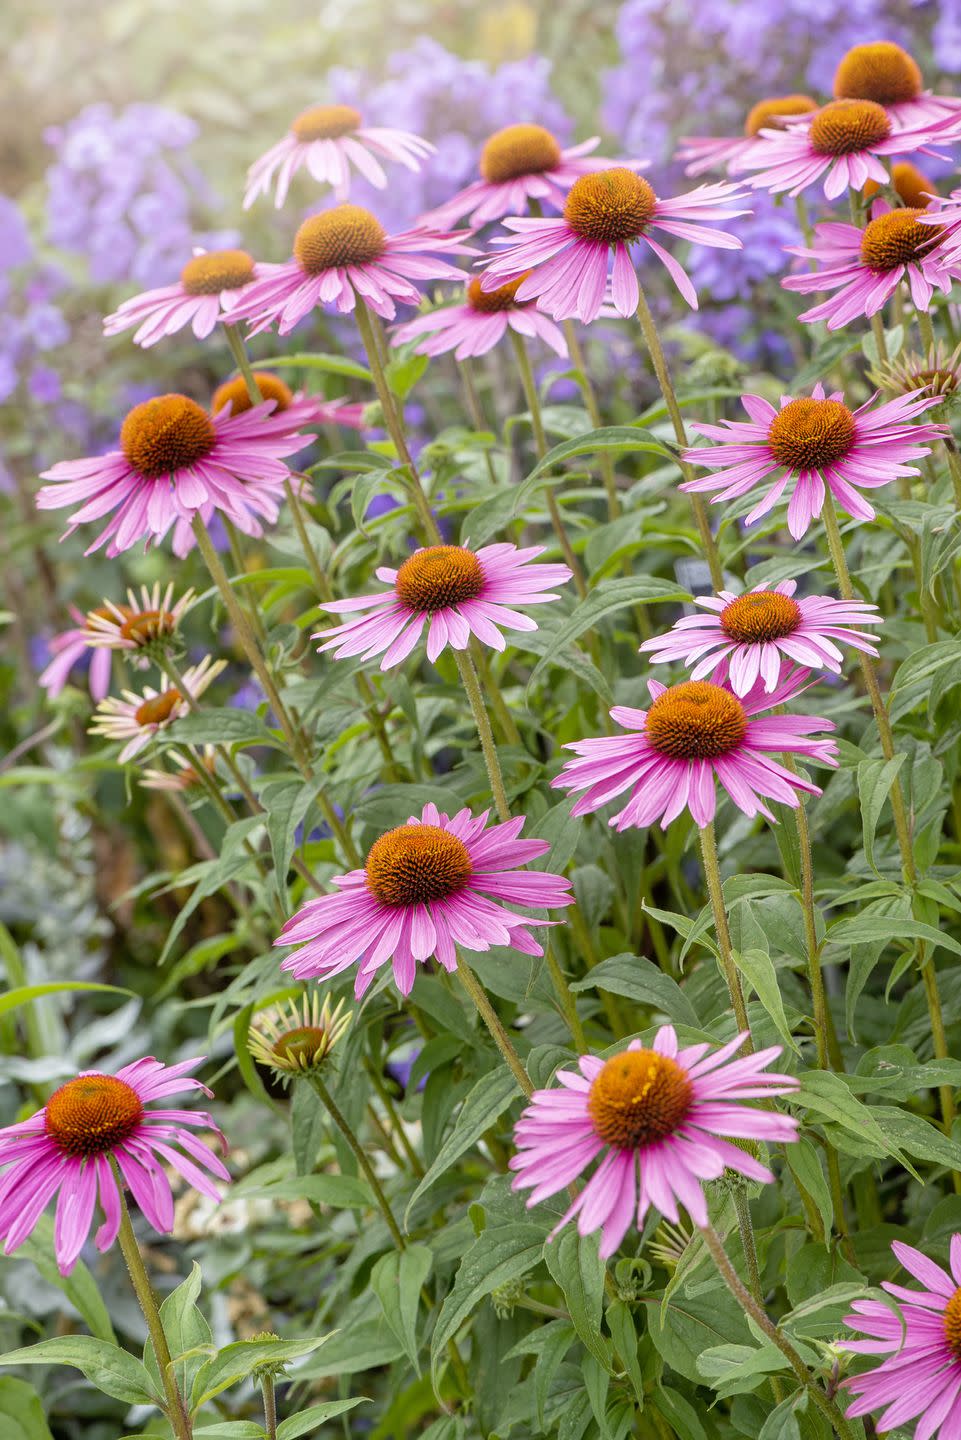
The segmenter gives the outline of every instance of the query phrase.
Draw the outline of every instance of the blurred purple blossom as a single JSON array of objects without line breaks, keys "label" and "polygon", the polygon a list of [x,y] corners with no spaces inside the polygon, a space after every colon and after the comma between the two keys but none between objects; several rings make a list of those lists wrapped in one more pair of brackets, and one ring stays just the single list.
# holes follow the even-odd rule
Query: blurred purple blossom
[{"label": "blurred purple blossom", "polygon": [[236,243],[236,231],[203,232],[197,228],[204,215],[218,208],[221,202],[185,153],[199,132],[194,121],[177,111],[153,104],[131,104],[119,110],[106,103],[90,104],[65,125],[50,128],[45,136],[57,156],[47,172],[47,237],[57,248],[86,257],[92,278],[98,282],[134,281],[144,286],[166,284],[175,278],[196,244],[214,247]]},{"label": "blurred purple blossom", "polygon": [[18,206],[10,197],[0,194],[0,274],[29,262],[33,257],[33,247],[26,222]]},{"label": "blurred purple blossom", "polygon": [[484,62],[456,56],[430,37],[422,36],[409,48],[396,52],[388,61],[386,76],[378,82],[366,72],[338,67],[328,72],[330,99],[358,106],[367,124],[393,126],[409,130],[435,143],[438,151],[417,175],[403,173],[402,181],[380,192],[364,184],[351,189],[360,204],[369,205],[389,229],[401,228],[476,177],[480,149],[489,134],[514,122],[536,122],[547,126],[566,144],[572,133],[572,121],[550,91],[551,61],[537,54],[490,69]]}]

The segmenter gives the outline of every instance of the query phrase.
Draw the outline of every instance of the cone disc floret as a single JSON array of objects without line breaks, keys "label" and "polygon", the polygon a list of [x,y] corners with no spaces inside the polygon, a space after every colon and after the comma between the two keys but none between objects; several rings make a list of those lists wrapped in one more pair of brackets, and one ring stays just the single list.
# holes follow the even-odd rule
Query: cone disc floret
[{"label": "cone disc floret", "polygon": [[720,626],[729,638],[740,644],[760,644],[788,637],[802,624],[802,610],[791,597],[776,591],[753,591],[738,597],[729,603],[720,614]]},{"label": "cone disc floret", "polygon": [[376,841],[369,852],[365,868],[367,887],[381,903],[393,907],[414,906],[447,899],[464,888],[472,876],[473,868],[469,852],[465,844],[448,830],[429,824],[408,824],[387,832]]},{"label": "cone disc floret", "polygon": [[158,478],[192,466],[209,454],[216,442],[216,432],[211,418],[201,406],[184,395],[173,393],[147,400],[129,412],[121,428],[120,447],[131,466],[146,478]]},{"label": "cone disc floret", "polygon": [[829,103],[816,114],[810,125],[810,138],[814,150],[821,154],[839,156],[863,151],[889,138],[892,129],[889,117],[881,105],[869,100],[841,99]]},{"label": "cone disc floret", "polygon": [[913,57],[900,46],[891,42],[881,41],[854,46],[842,59],[834,77],[834,93],[837,98],[867,99],[882,105],[891,105],[915,100],[921,94],[923,83],[921,71]]},{"label": "cone disc floret", "polygon": [[915,208],[902,208],[885,213],[870,221],[864,230],[860,250],[861,259],[868,268],[880,272],[887,271],[905,264],[917,263],[935,244],[942,233],[941,227],[924,224],[918,219],[925,211]]},{"label": "cone disc floret", "polygon": [[78,1157],[89,1157],[107,1153],[128,1139],[138,1127],[144,1115],[144,1106],[135,1089],[124,1081],[109,1075],[92,1074],[77,1077],[59,1088],[50,1098],[45,1108],[45,1128],[47,1134],[65,1154]]},{"label": "cone disc floret", "polygon": [[363,121],[360,112],[352,106],[341,104],[313,106],[302,112],[292,123],[291,130],[301,143],[340,138],[357,130]]},{"label": "cone disc floret", "polygon": [[517,302],[516,295],[518,290],[532,272],[528,271],[516,279],[490,291],[483,290],[481,279],[476,277],[470,281],[467,290],[467,302],[472,310],[482,313],[493,313],[515,309],[523,302]]},{"label": "cone disc floret", "polygon": [[[229,402],[233,416],[250,410],[253,405],[244,376],[237,376],[219,386],[213,396],[211,409],[214,414],[219,413]],[[283,380],[270,372],[256,371],[253,377],[264,401],[274,400],[275,404],[273,413],[278,414],[287,409],[293,401],[293,393]]]},{"label": "cone disc floret", "polygon": [[302,270],[309,275],[318,275],[330,269],[369,264],[383,256],[388,237],[380,223],[370,211],[354,204],[343,204],[309,218],[298,229],[294,242],[294,255]]},{"label": "cone disc floret", "polygon": [[534,124],[519,124],[506,127],[496,132],[488,138],[481,153],[480,170],[484,180],[491,184],[503,183],[528,174],[544,173],[558,166],[561,160],[561,148],[554,136],[544,127]]},{"label": "cone disc floret", "polygon": [[254,261],[251,255],[240,249],[228,249],[195,255],[181,270],[181,284],[188,295],[210,295],[249,284],[254,278]]},{"label": "cone disc floret", "polygon": [[652,748],[674,759],[689,761],[716,758],[738,748],[746,735],[748,720],[744,708],[732,693],[722,687],[706,681],[689,681],[669,688],[652,701],[645,725],[645,736]]},{"label": "cone disc floret", "polygon": [[625,1051],[608,1061],[592,1083],[586,1106],[597,1135],[608,1144],[619,1149],[635,1149],[664,1140],[678,1130],[688,1113],[693,1099],[693,1089],[685,1070],[673,1059],[649,1049]]},{"label": "cone disc floret", "polygon": [[475,553],[463,547],[442,545],[419,550],[400,566],[395,583],[398,599],[412,611],[429,613],[439,611],[476,598],[484,587],[485,578],[482,566]]},{"label": "cone disc floret", "polygon": [[564,217],[571,230],[583,239],[613,245],[636,240],[655,215],[657,196],[648,181],[626,168],[614,168],[579,177],[570,188],[564,209]]},{"label": "cone disc floret", "polygon": [[774,97],[761,100],[752,107],[745,120],[744,131],[746,137],[755,137],[763,128],[782,128],[783,117],[802,115],[814,111],[818,108],[817,103],[812,97],[801,94],[792,94],[784,97]]},{"label": "cone disc floret", "polygon": [[852,413],[840,400],[800,397],[791,401],[780,410],[771,423],[768,440],[771,451],[778,463],[797,471],[821,470],[835,464],[848,454],[855,440],[855,421]]}]

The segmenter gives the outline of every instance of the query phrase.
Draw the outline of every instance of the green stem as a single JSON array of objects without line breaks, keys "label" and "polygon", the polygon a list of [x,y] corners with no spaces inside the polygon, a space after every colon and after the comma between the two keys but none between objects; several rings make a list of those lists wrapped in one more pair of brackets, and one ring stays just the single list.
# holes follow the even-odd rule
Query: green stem
[{"label": "green stem", "polygon": [[[535,449],[538,460],[542,460],[547,453],[548,447],[536,385],[527,348],[523,337],[511,330],[510,334],[524,394],[531,420]],[[565,529],[553,486],[546,486],[545,491],[546,501],[553,530],[566,563],[571,571],[579,596],[583,599],[588,592],[582,568],[575,554]]]},{"label": "green stem", "polygon": [[[288,748],[304,779],[313,780],[314,773],[304,740],[288,712],[254,636],[245,612],[238,601],[222,563],[199,513],[193,520],[193,530],[204,561],[219,591],[238,639],[276,716]],[[318,791],[317,805],[351,865],[356,868],[362,863],[361,856],[348,832],[325,795]]]},{"label": "green stem", "polygon": [[[579,376],[578,382],[594,430],[602,428],[603,422],[596,391],[587,368],[574,321],[564,321],[563,327],[571,360]],[[600,461],[607,499],[608,517],[613,522],[622,512],[616,485],[616,479],[612,457],[609,452],[601,452]]]},{"label": "green stem", "polygon": [[922,345],[926,354],[936,348],[936,342],[930,313],[926,310],[916,309],[915,314]]},{"label": "green stem", "polygon": [[[642,287],[640,287],[637,314],[643,335],[674,430],[678,444],[684,452],[689,446],[687,433],[655,322]],[[717,545],[711,530],[706,507],[698,494],[688,492],[703,550],[710,570],[712,585],[716,592],[724,588],[723,570]],[[680,455],[677,462],[686,482],[695,479],[695,474],[691,467]]]},{"label": "green stem", "polygon": [[276,1400],[275,1382],[272,1376],[264,1375],[261,1378],[261,1384],[264,1413],[264,1427],[266,1440],[277,1440],[277,1424],[278,1420]]},{"label": "green stem", "polygon": [[[468,412],[475,432],[485,431],[489,428],[486,424],[474,374],[473,361],[467,358],[455,365],[461,380]],[[484,455],[489,479],[493,487],[499,483],[490,448],[485,446]]]},{"label": "green stem", "polygon": [[749,1053],[753,1047],[740,977],[733,959],[733,951],[724,903],[719,864],[715,840],[713,822],[699,830],[704,871],[715,925],[722,968],[727,984],[738,1030],[747,1033],[744,1050]]},{"label": "green stem", "polygon": [[406,1248],[406,1241],[397,1223],[386,1195],[363,1148],[319,1074],[313,1072],[309,1077],[310,1082],[328,1113],[353,1153],[370,1187],[397,1249],[403,1252]]},{"label": "green stem", "polygon": [[409,471],[408,490],[415,510],[429,545],[441,543],[442,538],[407,443],[400,412],[390,389],[370,313],[363,299],[358,294],[355,314],[387,428],[401,463]]},{"label": "green stem", "polygon": [[[888,712],[881,693],[877,672],[872,659],[863,652],[859,652],[859,660],[879,732],[881,748],[885,759],[890,761],[895,755],[894,739]],[[828,546],[838,581],[840,595],[847,600],[855,599],[855,593],[847,565],[832,496],[828,495],[825,499],[822,514]],[[890,796],[905,883],[913,887],[917,881],[917,874],[914,860],[908,819],[900,778],[896,776],[891,787]]]},{"label": "green stem", "polygon": [[743,1284],[727,1256],[720,1238],[711,1225],[700,1228],[705,1243],[724,1282],[745,1313],[785,1357],[799,1382],[807,1391],[841,1440],[853,1440],[854,1433],[835,1402],[829,1398],[811,1374],[798,1352]]},{"label": "green stem", "polygon": [[871,327],[879,361],[883,366],[888,363],[889,358],[883,321],[881,313],[877,311],[871,318]]},{"label": "green stem", "polygon": [[422,1162],[414,1149],[403,1125],[403,1121],[385,1084],[375,1065],[365,1060],[365,1067],[390,1121],[393,1132],[405,1153],[414,1175],[421,1179],[425,1172]]},{"label": "green stem", "polygon": [[166,1399],[166,1414],[177,1440],[192,1440],[192,1425],[172,1370],[171,1357],[157,1302],[132,1226],[121,1179],[114,1170],[120,1201],[120,1223],[118,1239],[136,1296],[146,1322]]},{"label": "green stem", "polygon": [[497,750],[475,667],[469,650],[454,650],[454,655],[469,702],[481,746],[492,794],[499,819],[503,822],[509,820],[511,816]]},{"label": "green stem", "polygon": [[[895,776],[890,791],[891,806],[901,859],[904,884],[913,889],[918,879],[913,853],[910,827],[904,795],[899,776]],[[934,1052],[937,1059],[947,1058],[948,1050],[936,972],[933,961],[921,948],[919,963],[929,1014]],[[878,728],[882,753],[887,761],[893,759],[896,753],[892,728],[873,661],[864,652],[859,652],[859,659]],[[842,597],[853,600],[854,592],[845,558],[833,500],[827,496],[822,512],[826,534]],[[950,1135],[956,1111],[953,1090],[950,1086],[940,1086],[939,1091],[943,1121],[946,1132]]]},{"label": "green stem", "polygon": [[479,981],[459,951],[457,955],[457,971],[458,977],[474,1004],[503,1058],[510,1069],[520,1089],[529,1100],[533,1094],[534,1087],[507,1032]]},{"label": "green stem", "polygon": [[589,1051],[584,1030],[576,1009],[576,1000],[555,954],[551,940],[547,939],[545,943],[546,963],[563,1013],[571,1033],[577,1052],[582,1055]]}]

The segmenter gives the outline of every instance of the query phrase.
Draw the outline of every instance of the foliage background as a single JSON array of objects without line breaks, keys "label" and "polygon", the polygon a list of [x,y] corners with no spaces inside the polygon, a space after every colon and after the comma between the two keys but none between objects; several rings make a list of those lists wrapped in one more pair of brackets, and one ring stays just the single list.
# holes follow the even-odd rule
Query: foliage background
[{"label": "foliage background", "polygon": [[[56,547],[59,525],[39,519],[30,504],[37,471],[54,460],[112,444],[122,412],[143,395],[175,387],[205,394],[230,366],[224,349],[174,344],[145,354],[100,338],[100,317],[131,290],[162,282],[185,235],[241,231],[256,254],[284,255],[295,219],[261,204],[245,219],[238,206],[245,166],[280,134],[293,114],[330,88],[369,97],[378,120],[421,130],[441,146],[444,190],[468,173],[478,141],[526,107],[580,138],[602,129],[610,146],[651,155],[664,175],[678,134],[733,134],[758,94],[827,86],[838,56],[872,30],[903,41],[943,78],[961,73],[961,17],[953,3],[807,0],[677,0],[542,4],[298,3],[294,0],[111,0],[87,5],[8,0],[0,17],[0,194],[6,197],[0,239],[5,321],[0,343],[0,557],[6,628],[0,671],[0,915],[19,951],[7,956],[9,983],[99,979],[130,989],[123,1004],[75,996],[42,1001],[24,1018],[0,1015],[0,1109],[5,1124],[39,1104],[58,1079],[93,1061],[110,1066],[143,1052],[177,1059],[213,1039],[211,1070],[238,1175],[255,1170],[216,1215],[185,1196],[173,1240],[153,1252],[162,1284],[202,1260],[213,1332],[220,1343],[272,1326],[288,1335],[342,1326],[342,1334],[299,1372],[321,1395],[372,1395],[341,1433],[422,1434],[434,1418],[429,1377],[412,1370],[370,1287],[370,1259],[382,1242],[375,1226],[357,1241],[348,1192],[326,1182],[351,1162],[325,1139],[313,1191],[293,1185],[288,1199],[258,1193],[285,1163],[286,1104],[239,1072],[236,1022],[268,968],[245,980],[225,902],[210,888],[157,968],[188,896],[189,838],[83,736],[88,705],[81,676],[52,707],[35,684],[51,634],[65,627],[70,602],[85,608],[129,581],[178,578],[164,553],[125,562],[82,561],[79,540]],[[762,208],[743,258],[724,271],[710,254],[697,261],[709,303],[671,331],[693,382],[738,384],[745,375],[786,378],[803,359],[780,318],[781,246],[795,239],[793,216],[782,207]],[[197,128],[172,154],[176,216],[157,200],[169,178],[133,176],[115,226],[71,228],[90,195],[57,146],[87,106],[166,106]],[[437,993],[438,1031],[426,1056],[383,1008],[352,1041],[342,1069],[362,1078],[361,1058],[381,1064],[426,1154],[437,1154],[450,1115],[483,1070],[484,1047]],[[746,1337],[742,1321],[704,1276],[661,1340],[655,1327],[631,1382],[643,1395],[662,1359],[673,1369],[674,1432],[693,1439],[759,1434],[765,1409],[745,1394],[724,1419],[692,1407],[700,1348]],[[475,1319],[478,1433],[531,1434],[501,1403],[514,1389],[531,1401],[524,1337],[535,1332],[509,1290]],[[2,1349],[73,1327],[96,1310],[91,1296],[65,1293],[36,1245],[0,1265]],[[148,1422],[57,1370],[43,1381],[47,1422],[56,1440],[108,1440]],[[430,1196],[447,1218],[433,1240],[433,1264],[445,1290],[480,1221],[471,1205],[487,1176],[469,1157]],[[601,335],[588,348],[610,420],[629,419],[654,400],[648,373],[622,338]],[[819,875],[838,889],[857,839],[850,771],[835,782],[821,812]],[[770,1264],[785,1271],[788,1302],[856,1275],[843,1257],[775,1241]],[[503,971],[489,979],[502,1000],[534,1009],[544,1075],[564,1035],[541,978]],[[921,1187],[898,1171],[896,1206],[936,1241],[957,1226],[959,1203],[948,1187]],[[547,1429],[572,1440],[594,1423],[579,1370],[555,1355]],[[609,917],[609,877],[581,854],[578,898],[605,956],[625,941]],[[117,1332],[135,1344],[142,1327],[115,1256],[96,1262],[96,1283]],[[895,1039],[883,984],[852,995],[862,1052]],[[440,367],[430,395],[410,406],[423,437],[461,419],[452,377]],[[106,190],[129,157],[104,119],[85,120],[96,184]],[[775,842],[741,828],[729,836],[729,871],[777,869]],[[507,1231],[526,1223],[523,1208],[497,1179],[485,1191],[486,1220]],[[896,1042],[923,1052],[924,1010],[910,986],[903,989]],[[874,1274],[896,1226],[879,1213],[857,1260]],[[369,800],[361,818],[372,834],[408,812],[403,796]],[[702,969],[683,988],[704,1020],[726,1002]],[[735,911],[747,944],[761,909],[777,931],[778,898],[769,896]],[[788,959],[780,975],[790,1014],[802,1005],[788,929],[778,932]],[[623,1295],[642,1298],[651,1273],[644,1259],[622,1262]],[[919,642],[905,614],[885,628],[898,658]],[[651,540],[643,566],[673,581],[675,556]],[[956,970],[944,977],[945,1007],[955,1028],[961,1020],[961,983]],[[916,799],[933,801],[940,779],[916,753]],[[234,656],[227,703],[250,706],[247,677]],[[317,1145],[316,1115],[294,1115],[294,1147]],[[549,390],[559,427],[576,406],[568,381]],[[147,195],[138,247],[130,248],[131,197]],[[349,1096],[358,1123],[377,1093],[360,1080]],[[683,890],[682,841],[669,841],[667,860]],[[521,408],[514,381],[503,379],[504,413]],[[40,306],[50,344],[30,349]],[[415,188],[387,202],[402,208],[424,199]],[[550,1348],[549,1325],[530,1343],[541,1356]],[[323,723],[333,735],[347,711],[334,708]],[[474,775],[460,773],[451,786],[471,795]],[[134,116],[133,134],[168,124]],[[322,838],[308,855],[331,869]],[[9,263],[27,232],[30,258]],[[833,1316],[812,1329],[830,1335]]]}]

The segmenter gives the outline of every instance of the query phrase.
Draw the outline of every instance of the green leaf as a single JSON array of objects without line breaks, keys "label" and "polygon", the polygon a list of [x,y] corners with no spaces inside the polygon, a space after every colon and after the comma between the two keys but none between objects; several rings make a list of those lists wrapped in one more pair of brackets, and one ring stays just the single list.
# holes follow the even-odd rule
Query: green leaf
[{"label": "green leaf", "polygon": [[697,1364],[701,1374],[720,1399],[755,1390],[759,1379],[787,1367],[789,1363],[778,1347],[770,1341],[759,1347],[735,1344],[727,1344],[708,1348],[698,1358]]},{"label": "green leaf", "polygon": [[823,1229],[823,1239],[825,1246],[829,1247],[834,1217],[833,1203],[829,1186],[824,1174],[817,1147],[802,1137],[798,1137],[795,1143],[785,1148],[785,1157],[796,1180],[802,1185],[818,1211]]},{"label": "green leaf", "polygon": [[283,779],[273,780],[262,788],[258,798],[267,812],[266,824],[274,860],[275,876],[281,903],[287,905],[287,890],[286,881],[294,849],[296,830],[303,820],[318,791],[324,783],[325,777],[316,776],[307,783],[302,779]]},{"label": "green leaf", "polygon": [[[289,1417],[280,1423],[277,1429],[277,1440],[296,1440],[316,1427],[353,1409],[359,1404],[371,1402],[368,1397],[359,1396],[346,1399],[324,1402]],[[195,1437],[201,1433],[195,1430]]]},{"label": "green leaf", "polygon": [[255,712],[233,707],[224,707],[216,709],[205,709],[185,715],[176,720],[164,736],[165,741],[181,744],[266,744],[274,742],[274,737],[260,716]]},{"label": "green leaf", "polygon": [[864,914],[840,920],[829,928],[826,936],[831,943],[857,945],[880,941],[892,944],[912,939],[922,939],[961,956],[961,943],[937,928],[902,915],[888,916],[873,914]]},{"label": "green leaf", "polygon": [[111,1344],[116,1344],[116,1338],[108,1311],[93,1276],[83,1261],[78,1261],[70,1275],[62,1276],[56,1263],[54,1240],[54,1222],[51,1216],[44,1214],[39,1219],[31,1234],[20,1247],[19,1254],[32,1260],[45,1280],[59,1288],[70,1303],[74,1305],[95,1337]]},{"label": "green leaf", "polygon": [[[210,1326],[196,1303],[202,1287],[202,1273],[199,1265],[195,1262],[188,1277],[165,1298],[160,1307],[160,1314],[173,1363],[173,1372],[181,1394],[189,1394],[195,1375],[205,1362],[202,1347],[210,1346],[212,1337]],[[184,1358],[191,1351],[199,1352]]]},{"label": "green leaf", "polygon": [[768,951],[758,948],[750,948],[739,952],[734,952],[734,960],[736,967],[756,993],[762,1005],[770,1016],[786,1045],[798,1054],[798,1048],[788,1025],[775,966]]},{"label": "green leaf", "polygon": [[429,357],[415,352],[405,356],[395,354],[387,364],[385,372],[390,390],[402,400],[406,399],[417,382],[424,375],[429,363]]},{"label": "green leaf", "polygon": [[131,996],[134,992],[125,988],[101,983],[73,981],[69,982],[53,982],[17,987],[0,996],[0,1015],[50,994],[62,992],[83,991],[103,992]]},{"label": "green leaf", "polygon": [[0,1382],[0,1417],[2,1421],[3,1440],[52,1440],[51,1433],[46,1421],[42,1403],[34,1388],[22,1380],[12,1377],[1,1377]]},{"label": "green leaf", "polygon": [[474,507],[464,522],[465,538],[474,546],[483,544],[520,513],[535,492],[548,483],[560,484],[564,477],[559,475],[550,478],[549,473],[566,460],[590,453],[629,451],[650,451],[663,457],[671,454],[650,432],[634,426],[614,426],[586,432],[553,447],[518,486],[506,487]]},{"label": "green leaf", "polygon": [[204,1364],[194,1379],[189,1407],[192,1415],[211,1399],[239,1381],[248,1377],[258,1365],[265,1363],[285,1363],[307,1356],[323,1345],[329,1337],[325,1335],[297,1340],[283,1340],[277,1338],[239,1341],[229,1344]]},{"label": "green leaf", "polygon": [[453,1127],[410,1199],[405,1212],[405,1224],[416,1202],[483,1134],[495,1124],[501,1115],[518,1096],[517,1084],[511,1072],[504,1066],[498,1066],[495,1070],[481,1077],[464,1100]]},{"label": "green leaf", "polygon": [[432,1370],[436,1376],[438,1362],[449,1340],[453,1338],[464,1321],[478,1304],[500,1286],[518,1278],[534,1267],[541,1259],[545,1238],[545,1230],[532,1224],[516,1223],[484,1230],[465,1255],[456,1274],[453,1286],[444,1300],[432,1338],[431,1353]]},{"label": "green leaf", "polygon": [[884,1106],[871,1106],[871,1113],[882,1131],[892,1143],[920,1160],[943,1166],[950,1170],[961,1170],[961,1144],[947,1136],[932,1123],[907,1109]]},{"label": "green leaf", "polygon": [[878,873],[874,858],[874,842],[878,822],[885,802],[896,777],[905,759],[903,752],[886,761],[878,758],[866,759],[858,764],[857,777],[863,827],[863,842],[866,860],[873,870]]},{"label": "green leaf", "polygon": [[602,581],[577,605],[569,617],[554,631],[549,644],[531,673],[527,691],[529,695],[561,652],[608,615],[640,603],[690,600],[689,592],[671,582],[651,576],[639,575]]},{"label": "green leaf", "polygon": [[78,1369],[103,1393],[129,1404],[160,1404],[145,1366],[137,1359],[117,1346],[91,1336],[73,1335],[43,1340],[27,1347],[0,1355],[0,1366],[41,1365],[62,1364]]},{"label": "green leaf", "polygon": [[564,1293],[570,1318],[583,1344],[604,1368],[609,1370],[611,1365],[611,1345],[602,1334],[600,1327],[606,1265],[598,1256],[600,1233],[581,1237],[575,1227],[566,1227],[557,1241],[545,1245],[544,1256],[549,1271]]},{"label": "green leaf", "polygon": [[192,1428],[193,1440],[266,1440],[266,1433],[263,1426],[256,1422],[244,1420],[224,1421]]},{"label": "green leaf", "polygon": [[888,1155],[893,1156],[913,1174],[919,1178],[897,1145],[886,1136],[874,1118],[872,1110],[856,1098],[840,1076],[827,1071],[809,1071],[802,1074],[800,1089],[791,1096],[791,1104],[800,1106],[812,1115],[837,1126],[858,1143],[850,1153],[874,1155],[879,1158]]},{"label": "green leaf", "polygon": [[421,1244],[408,1245],[403,1252],[391,1251],[381,1257],[371,1271],[371,1286],[380,1303],[387,1321],[394,1333],[401,1342],[412,1364],[419,1373],[416,1326],[421,1290],[432,1268],[433,1256],[430,1248]]},{"label": "green leaf", "polygon": [[792,1395],[780,1403],[767,1417],[756,1440],[801,1440],[801,1434],[795,1409],[796,1397]]},{"label": "green leaf", "polygon": [[573,991],[578,992],[595,988],[626,997],[647,1008],[663,1013],[676,1022],[699,1029],[700,1023],[693,1006],[680,986],[649,959],[627,953],[621,953],[603,961],[592,969],[587,976],[571,985]]},{"label": "green leaf", "polygon": [[302,1199],[314,1204],[343,1209],[368,1208],[373,1205],[373,1196],[365,1180],[355,1176],[328,1174],[308,1174],[276,1183],[238,1191],[246,1196],[261,1196],[274,1200],[288,1201]]},{"label": "green leaf", "polygon": [[285,368],[300,368],[317,370],[345,377],[372,382],[372,376],[369,370],[359,363],[342,356],[323,353],[298,352],[292,355],[282,355],[257,361],[258,368],[270,369]]}]

